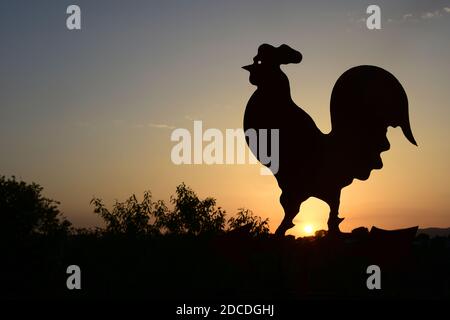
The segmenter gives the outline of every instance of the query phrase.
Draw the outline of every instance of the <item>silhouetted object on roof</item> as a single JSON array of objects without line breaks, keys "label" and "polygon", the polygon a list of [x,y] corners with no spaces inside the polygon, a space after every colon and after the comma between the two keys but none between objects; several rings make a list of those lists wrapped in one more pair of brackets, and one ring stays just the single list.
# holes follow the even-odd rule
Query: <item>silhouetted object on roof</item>
[{"label": "silhouetted object on roof", "polygon": [[[285,217],[275,233],[282,236],[293,225],[292,221],[299,211],[301,203],[313,196],[326,202],[330,207],[328,226],[330,234],[339,234],[339,225],[344,218],[338,218],[341,189],[350,184],[354,179],[367,180],[372,169],[382,169],[380,153],[389,149],[390,145],[386,135],[388,126],[396,127],[400,126],[405,136],[412,144],[417,145],[410,128],[407,96],[400,82],[389,72],[379,67],[366,65],[351,68],[342,74],[333,87],[330,105],[332,128],[331,133],[325,134],[319,130],[310,116],[293,102],[290,92],[289,80],[280,68],[280,64],[299,63],[303,56],[297,51],[284,44],[277,48],[263,43],[259,48],[253,64],[242,67],[250,72],[250,82],[257,87],[246,107],[244,118],[244,130],[253,129],[279,129],[279,170],[274,174],[282,191],[280,202],[284,209]],[[259,160],[257,150],[252,151]]]},{"label": "silhouetted object on roof", "polygon": [[368,248],[367,248],[373,260],[377,262],[381,267],[391,267],[400,266],[409,261],[413,258],[412,253],[412,245],[416,235],[418,228],[417,226],[408,228],[393,230],[384,230],[376,227],[372,227],[369,233],[370,241]]},{"label": "silhouetted object on roof", "polygon": [[387,241],[389,243],[396,241],[404,242],[408,243],[412,243],[416,235],[418,228],[418,226],[403,229],[391,230],[386,230],[378,228],[374,226],[370,231],[370,236],[374,239],[378,239]]}]

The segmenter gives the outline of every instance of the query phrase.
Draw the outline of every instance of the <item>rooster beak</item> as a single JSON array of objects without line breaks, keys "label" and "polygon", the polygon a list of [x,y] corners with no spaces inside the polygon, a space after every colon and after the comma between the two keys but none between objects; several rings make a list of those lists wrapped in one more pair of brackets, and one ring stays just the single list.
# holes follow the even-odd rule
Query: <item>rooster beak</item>
[{"label": "rooster beak", "polygon": [[241,67],[245,70],[249,71],[250,73],[252,66],[253,65],[248,65]]}]

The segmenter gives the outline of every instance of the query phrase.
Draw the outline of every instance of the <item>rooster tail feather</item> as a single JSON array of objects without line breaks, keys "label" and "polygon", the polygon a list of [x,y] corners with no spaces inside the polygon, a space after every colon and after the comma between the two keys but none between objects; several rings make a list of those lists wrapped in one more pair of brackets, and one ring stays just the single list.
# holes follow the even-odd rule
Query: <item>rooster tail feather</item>
[{"label": "rooster tail feather", "polygon": [[409,141],[413,144],[417,146],[417,143],[413,135],[410,125],[409,119],[407,117],[400,126],[401,128],[403,133],[408,140]]}]

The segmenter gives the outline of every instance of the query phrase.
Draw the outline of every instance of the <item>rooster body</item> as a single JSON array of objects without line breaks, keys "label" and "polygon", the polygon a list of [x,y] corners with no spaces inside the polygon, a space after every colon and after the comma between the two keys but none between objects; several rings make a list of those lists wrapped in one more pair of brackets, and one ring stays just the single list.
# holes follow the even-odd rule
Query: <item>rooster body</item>
[{"label": "rooster body", "polygon": [[[325,201],[330,207],[328,226],[330,233],[340,233],[339,224],[343,219],[338,216],[341,189],[350,184],[356,178],[364,181],[369,177],[371,170],[383,168],[380,153],[389,149],[390,145],[386,137],[387,127],[400,125],[409,141],[416,144],[410,129],[409,123],[406,94],[398,81],[389,73],[383,69],[372,66],[361,66],[350,69],[341,76],[334,86],[331,101],[332,131],[327,134],[322,133],[308,114],[294,103],[291,97],[289,80],[280,68],[280,64],[299,63],[302,58],[301,54],[284,44],[277,48],[263,43],[260,47],[252,65],[242,67],[250,72],[250,82],[258,87],[249,100],[244,115],[244,130],[279,129],[279,169],[274,173],[281,191],[280,201],[286,215],[275,233],[282,236],[293,225],[292,220],[298,214],[301,204],[311,196]],[[259,154],[256,150],[252,150],[257,158]]]}]

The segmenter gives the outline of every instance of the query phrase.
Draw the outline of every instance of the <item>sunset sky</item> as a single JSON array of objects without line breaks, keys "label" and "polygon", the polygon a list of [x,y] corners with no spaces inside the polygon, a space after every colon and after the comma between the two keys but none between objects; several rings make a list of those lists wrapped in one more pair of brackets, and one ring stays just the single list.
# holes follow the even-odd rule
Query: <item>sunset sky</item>
[{"label": "sunset sky", "polygon": [[[345,232],[359,226],[387,228],[450,226],[450,89],[450,1],[444,1],[299,1],[102,1],[27,1],[9,0],[0,2],[0,175],[13,175],[28,182],[34,181],[42,185],[46,196],[60,201],[62,211],[76,226],[90,227],[100,223],[89,203],[93,196],[101,197],[109,205],[134,193],[140,197],[144,190],[151,190],[155,199],[168,199],[179,183],[184,182],[195,190],[200,197],[213,196],[229,215],[241,207],[249,208],[256,214],[268,219],[273,232],[284,215],[279,201],[280,191],[274,177],[259,175],[260,165],[174,165],[169,157],[174,143],[169,140],[173,128],[193,129],[193,120],[202,120],[204,128],[241,128],[245,106],[255,87],[248,82],[248,73],[240,67],[250,63],[261,43],[277,45],[285,43],[303,53],[303,62],[282,67],[290,79],[292,99],[309,114],[323,132],[330,132],[329,99],[334,82],[346,70],[354,65],[371,64],[386,68],[398,78],[408,94],[411,126],[419,147],[412,146],[403,136],[400,129],[388,129],[391,150],[382,154],[384,169],[372,172],[368,181],[355,181],[342,192],[340,213],[345,219],[341,226]],[[305,226],[310,225],[314,230],[326,228],[328,205],[316,199],[309,199],[303,206],[290,233],[303,236]],[[79,4],[82,14],[82,31],[69,31],[66,27],[66,7],[71,4]],[[382,30],[367,30],[364,20],[368,4],[378,4],[381,8]]]}]

